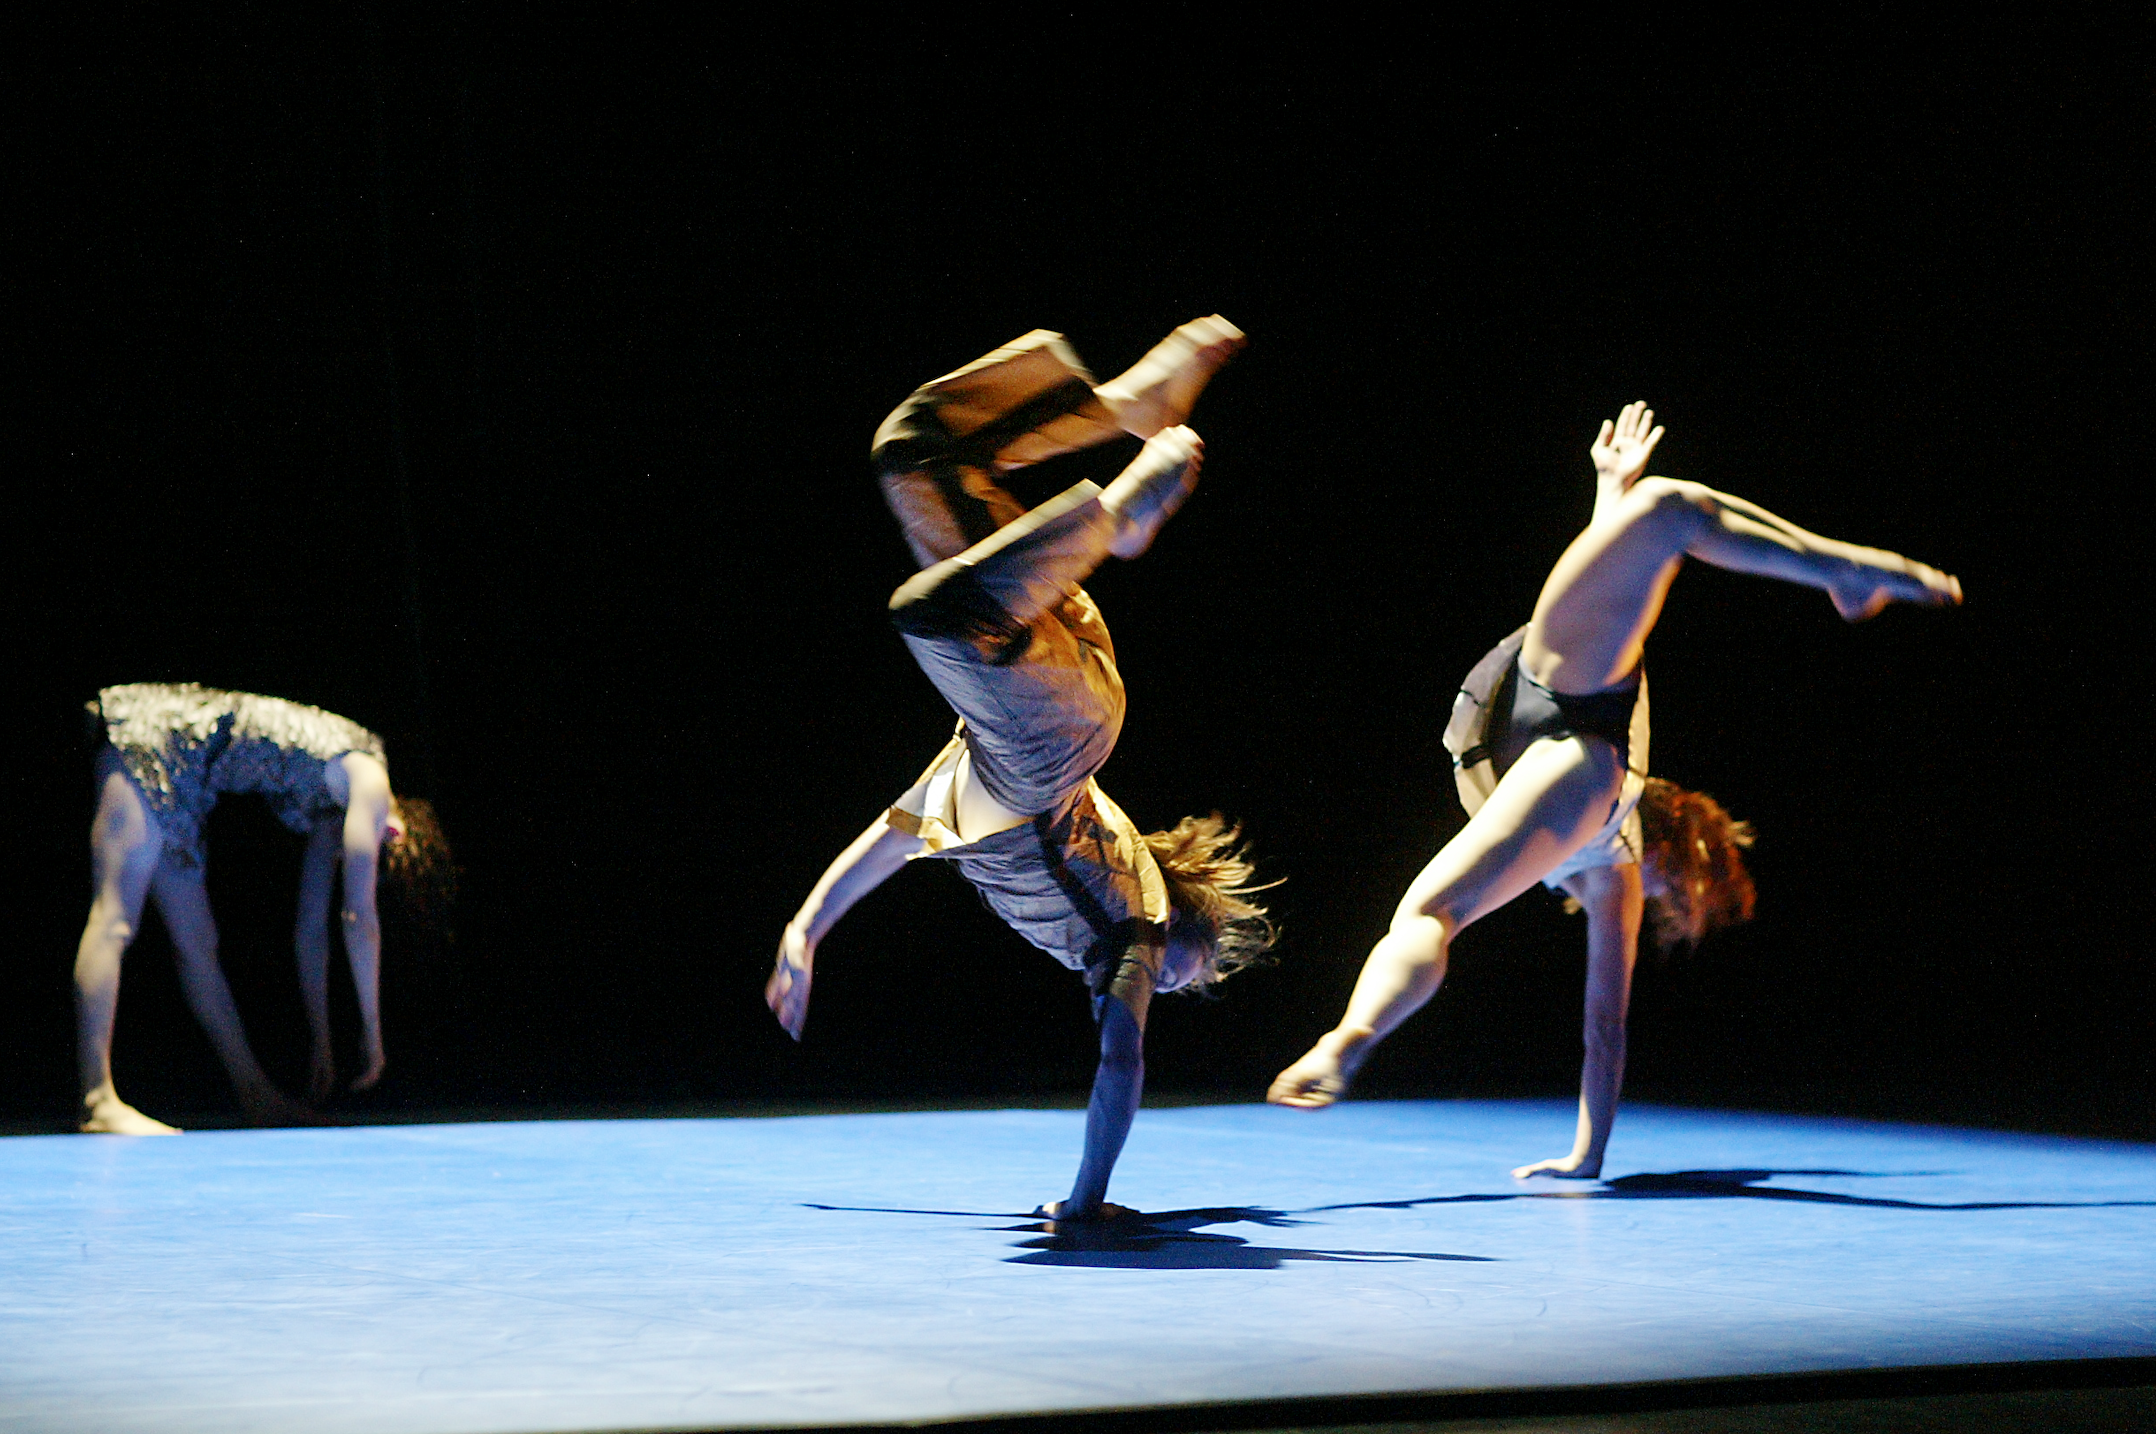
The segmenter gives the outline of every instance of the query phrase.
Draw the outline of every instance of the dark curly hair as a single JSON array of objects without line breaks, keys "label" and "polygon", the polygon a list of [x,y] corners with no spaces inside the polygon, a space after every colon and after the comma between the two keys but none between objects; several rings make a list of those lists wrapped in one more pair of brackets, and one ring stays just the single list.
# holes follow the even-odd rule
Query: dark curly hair
[{"label": "dark curly hair", "polygon": [[1734,819],[1715,798],[1659,778],[1648,778],[1638,807],[1647,862],[1652,863],[1663,891],[1649,899],[1650,920],[1657,945],[1666,953],[1679,946],[1694,947],[1709,932],[1748,921],[1753,916],[1757,894],[1741,854],[1756,840],[1752,824]]},{"label": "dark curly hair", "polygon": [[419,798],[400,795],[392,797],[394,813],[404,828],[404,836],[383,846],[382,869],[395,896],[394,910],[422,935],[428,944],[449,945],[453,939],[451,918],[457,894],[459,869],[431,803]]},{"label": "dark curly hair", "polygon": [[1202,967],[1189,989],[1205,989],[1261,959],[1278,935],[1263,906],[1249,898],[1279,883],[1255,883],[1256,868],[1241,845],[1241,828],[1217,812],[1203,817],[1186,817],[1172,829],[1147,833],[1143,837],[1165,880],[1171,904],[1170,939],[1187,942],[1203,952]]}]

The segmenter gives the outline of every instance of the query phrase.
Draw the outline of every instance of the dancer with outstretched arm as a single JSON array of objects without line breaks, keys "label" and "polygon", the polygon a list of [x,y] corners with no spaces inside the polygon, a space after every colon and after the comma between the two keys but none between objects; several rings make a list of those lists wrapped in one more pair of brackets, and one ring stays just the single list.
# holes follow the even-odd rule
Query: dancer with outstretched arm
[{"label": "dancer with outstretched arm", "polygon": [[[960,718],[957,734],[916,782],[830,865],[786,928],[765,998],[787,1032],[802,1038],[817,947],[841,915],[913,857],[950,860],[1016,932],[1086,979],[1101,1040],[1081,1162],[1068,1199],[1042,1209],[1055,1219],[1086,1220],[1122,1213],[1104,1195],[1142,1095],[1144,1031],[1153,994],[1211,985],[1259,954],[1271,939],[1236,828],[1214,814],[1143,836],[1092,778],[1116,746],[1126,701],[1106,624],[1080,583],[1107,557],[1137,558],[1196,485],[1203,444],[1182,422],[1212,375],[1243,345],[1242,333],[1217,316],[1184,325],[1116,381],[1097,387],[1060,335],[1038,330],[918,390],[880,427],[872,453],[880,483],[921,570],[892,596],[891,617],[917,662]],[[1134,461],[1106,488],[1084,481],[1028,512],[997,482],[998,474],[1127,434],[1147,440]]]},{"label": "dancer with outstretched arm", "polygon": [[1817,537],[1746,501],[1695,482],[1640,476],[1663,432],[1642,402],[1603,425],[1591,450],[1598,491],[1590,524],[1565,550],[1543,586],[1532,618],[1472,672],[1447,733],[1469,822],[1415,878],[1361,972],[1342,1022],[1275,1079],[1269,1100],[1311,1110],[1338,1101],[1374,1046],[1435,994],[1446,972],[1448,948],[1458,932],[1544,880],[1567,891],[1586,910],[1589,946],[1582,1095],[1575,1148],[1566,1156],[1519,1167],[1515,1174],[1598,1178],[1621,1088],[1630,982],[1644,905],[1652,898],[1664,942],[1695,941],[1709,928],[1748,916],[1752,898],[1739,853],[1751,834],[1710,799],[1648,777],[1644,645],[1685,558],[1825,590],[1846,621],[1868,620],[1896,601],[1939,607],[1962,601],[1957,579],[1896,554]]},{"label": "dancer with outstretched arm", "polygon": [[381,738],[338,714],[282,699],[186,684],[144,683],[104,688],[88,708],[103,735],[94,766],[99,801],[91,832],[94,895],[75,963],[82,1132],[141,1135],[178,1133],[118,1098],[112,1074],[112,1047],[122,959],[138,931],[145,902],[153,896],[175,948],[183,992],[221,1059],[250,1120],[257,1124],[309,1123],[318,1118],[275,1088],[250,1048],[220,964],[217,929],[205,884],[204,824],[221,795],[258,794],[287,827],[306,838],[294,935],[301,987],[311,1032],[310,1099],[328,1096],[335,1082],[328,1003],[332,910],[341,877],[341,935],[362,1015],[362,1070],[350,1085],[356,1091],[376,1084],[385,1066],[379,1006],[380,926],[375,895],[381,868],[422,896],[417,909],[438,909],[455,868],[428,803],[393,793]]}]

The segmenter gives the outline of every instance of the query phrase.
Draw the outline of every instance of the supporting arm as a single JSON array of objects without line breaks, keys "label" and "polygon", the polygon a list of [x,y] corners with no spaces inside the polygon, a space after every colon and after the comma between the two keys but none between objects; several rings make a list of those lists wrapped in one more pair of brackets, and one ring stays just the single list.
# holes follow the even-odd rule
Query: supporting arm
[{"label": "supporting arm", "polygon": [[1568,1156],[1517,1167],[1512,1173],[1516,1179],[1538,1175],[1585,1179],[1599,1178],[1623,1083],[1629,996],[1643,911],[1642,877],[1638,865],[1594,868],[1565,883],[1567,892],[1582,903],[1587,920],[1588,960],[1583,1025],[1584,1047],[1579,1110],[1574,1147]]},{"label": "supporting arm", "polygon": [[1104,1203],[1110,1178],[1140,1105],[1144,1081],[1144,1021],[1152,990],[1152,976],[1133,962],[1109,993],[1094,998],[1100,1033],[1100,1056],[1087,1113],[1084,1153],[1069,1197],[1047,1212],[1057,1219],[1090,1220],[1125,1213],[1121,1208]]},{"label": "supporting arm", "polygon": [[350,1085],[353,1090],[369,1089],[380,1080],[386,1065],[380,1009],[380,922],[376,896],[380,850],[390,817],[391,792],[387,771],[377,760],[349,753],[343,759],[351,788],[342,829],[342,937],[361,1016],[361,1072]]},{"label": "supporting arm", "polygon": [[784,931],[773,973],[765,988],[765,1000],[788,1033],[799,1041],[807,1015],[816,946],[849,909],[902,867],[907,858],[923,849],[921,838],[899,831],[879,816],[826,869]]},{"label": "supporting arm", "polygon": [[311,1038],[309,1100],[319,1103],[331,1094],[335,1077],[328,998],[328,970],[331,941],[331,913],[338,862],[343,850],[343,817],[333,817],[318,822],[309,835],[301,870],[294,935],[299,980]]}]

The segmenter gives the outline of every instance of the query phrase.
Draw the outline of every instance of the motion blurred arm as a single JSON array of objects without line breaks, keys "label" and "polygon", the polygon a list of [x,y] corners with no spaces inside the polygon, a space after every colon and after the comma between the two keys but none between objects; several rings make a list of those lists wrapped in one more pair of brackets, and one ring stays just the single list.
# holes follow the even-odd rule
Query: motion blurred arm
[{"label": "motion blurred arm", "polygon": [[903,866],[907,858],[923,849],[922,839],[892,827],[884,817],[879,817],[854,839],[826,869],[784,931],[774,970],[766,986],[766,1001],[788,1033],[798,1040],[805,1024],[816,946],[847,911]]}]

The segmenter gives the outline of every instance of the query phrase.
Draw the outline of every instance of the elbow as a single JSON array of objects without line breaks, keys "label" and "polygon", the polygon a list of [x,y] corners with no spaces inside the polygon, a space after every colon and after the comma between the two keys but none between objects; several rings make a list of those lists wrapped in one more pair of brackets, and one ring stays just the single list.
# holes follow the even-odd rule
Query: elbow
[{"label": "elbow", "polygon": [[1103,1031],[1100,1048],[1099,1067],[1104,1072],[1126,1073],[1134,1076],[1142,1076],[1144,1069],[1143,1035],[1132,1020],[1126,1024],[1120,1022]]},{"label": "elbow", "polygon": [[1112,1050],[1103,1047],[1095,1080],[1107,1080],[1134,1085],[1143,1081],[1146,1068],[1142,1052],[1134,1050]]}]

